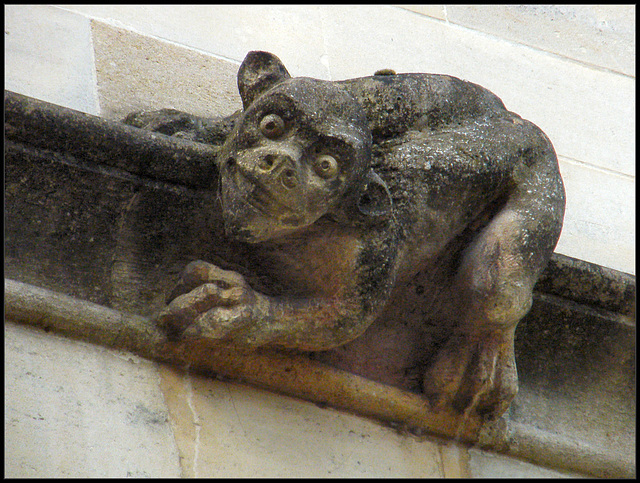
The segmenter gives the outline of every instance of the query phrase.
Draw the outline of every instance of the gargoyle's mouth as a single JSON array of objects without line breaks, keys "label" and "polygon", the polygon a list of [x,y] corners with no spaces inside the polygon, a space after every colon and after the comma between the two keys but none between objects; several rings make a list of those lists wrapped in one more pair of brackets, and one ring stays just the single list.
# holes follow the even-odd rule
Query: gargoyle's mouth
[{"label": "gargoyle's mouth", "polygon": [[249,196],[244,199],[247,205],[248,205],[259,213],[267,220],[272,220],[271,223],[275,223],[284,226],[294,227],[299,226],[304,223],[304,217],[290,207],[283,204],[277,200],[272,195],[261,188],[257,187]]},{"label": "gargoyle's mouth", "polygon": [[242,173],[237,171],[222,179],[221,196],[223,215],[227,234],[233,238],[255,243],[283,236],[294,232],[309,223],[304,213],[300,211],[303,203],[296,203],[300,198],[294,194],[290,194],[288,199],[282,199],[288,194],[271,190],[256,179],[252,179],[251,173]]},{"label": "gargoyle's mouth", "polygon": [[242,173],[238,172],[233,178],[233,183],[237,191],[238,198],[265,216],[278,218],[287,213],[291,213],[296,211],[293,205],[287,200],[282,200],[279,196],[260,184],[259,181],[251,179]]},{"label": "gargoyle's mouth", "polygon": [[257,185],[254,185],[253,189],[245,199],[247,203],[265,215],[271,213],[274,209],[278,210],[280,203],[273,195],[263,188]]}]

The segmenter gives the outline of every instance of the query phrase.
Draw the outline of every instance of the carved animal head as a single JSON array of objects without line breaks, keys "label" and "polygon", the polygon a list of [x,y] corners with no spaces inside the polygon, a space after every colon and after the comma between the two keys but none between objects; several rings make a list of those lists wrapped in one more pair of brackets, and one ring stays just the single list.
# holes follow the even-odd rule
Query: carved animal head
[{"label": "carved animal head", "polygon": [[266,52],[250,52],[239,69],[238,82],[244,110],[233,131],[221,149],[219,156],[221,198],[227,234],[253,243],[286,235],[308,227],[325,215],[344,220],[357,216],[375,218],[389,213],[391,200],[385,184],[370,168],[371,156],[371,135],[366,117],[360,105],[347,90],[336,83],[307,78],[292,78],[278,58]]}]

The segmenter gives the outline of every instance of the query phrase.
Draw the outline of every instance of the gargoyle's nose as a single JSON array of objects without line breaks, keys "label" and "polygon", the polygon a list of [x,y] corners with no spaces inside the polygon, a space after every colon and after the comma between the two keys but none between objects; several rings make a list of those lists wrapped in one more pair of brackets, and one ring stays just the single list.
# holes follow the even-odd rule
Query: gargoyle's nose
[{"label": "gargoyle's nose", "polygon": [[285,154],[276,154],[270,153],[260,157],[257,163],[257,168],[260,174],[264,175],[268,175],[274,179],[278,179],[285,188],[291,189],[298,185],[299,181],[296,169],[296,164],[292,158]]}]

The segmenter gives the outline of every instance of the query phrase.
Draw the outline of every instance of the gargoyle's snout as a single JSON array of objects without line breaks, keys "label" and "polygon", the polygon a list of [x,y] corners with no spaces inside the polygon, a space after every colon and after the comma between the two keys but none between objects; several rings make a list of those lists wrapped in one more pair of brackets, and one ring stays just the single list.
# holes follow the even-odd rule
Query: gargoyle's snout
[{"label": "gargoyle's snout", "polygon": [[285,154],[274,154],[270,153],[263,156],[257,161],[257,170],[264,176],[268,176],[273,181],[277,180],[284,188],[289,189],[295,188],[299,183],[299,177],[296,168],[296,164],[292,158]]},{"label": "gargoyle's snout", "polygon": [[280,146],[276,149],[272,146],[258,148],[252,151],[243,153],[236,158],[232,158],[232,169],[236,170],[248,180],[270,190],[286,192],[299,186],[302,182],[299,169],[301,153],[298,149],[290,149]]}]

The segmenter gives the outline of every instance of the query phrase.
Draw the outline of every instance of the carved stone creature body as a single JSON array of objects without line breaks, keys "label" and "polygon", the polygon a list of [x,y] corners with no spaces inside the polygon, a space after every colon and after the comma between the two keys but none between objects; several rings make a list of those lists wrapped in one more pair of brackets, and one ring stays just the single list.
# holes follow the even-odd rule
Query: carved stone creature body
[{"label": "carved stone creature body", "polygon": [[206,338],[241,346],[269,346],[317,351],[341,346],[361,336],[394,297],[394,290],[423,270],[432,274],[426,287],[436,301],[432,314],[447,331],[428,361],[423,389],[434,405],[451,404],[460,411],[471,410],[494,417],[505,411],[518,388],[513,345],[516,324],[530,309],[534,284],[556,245],[561,229],[564,210],[564,190],[552,144],[535,125],[506,110],[499,98],[480,86],[448,76],[423,74],[388,74],[337,82],[291,77],[277,57],[265,52],[250,52],[240,68],[238,82],[244,110],[226,119],[204,119],[169,110],[130,115],[127,123],[221,146],[218,157],[219,179],[212,182],[218,190],[227,238],[251,245],[259,262],[254,271],[271,282],[271,289],[256,291],[241,274],[198,260],[188,266],[158,321],[176,338]]}]

